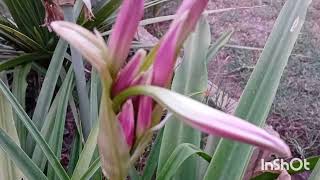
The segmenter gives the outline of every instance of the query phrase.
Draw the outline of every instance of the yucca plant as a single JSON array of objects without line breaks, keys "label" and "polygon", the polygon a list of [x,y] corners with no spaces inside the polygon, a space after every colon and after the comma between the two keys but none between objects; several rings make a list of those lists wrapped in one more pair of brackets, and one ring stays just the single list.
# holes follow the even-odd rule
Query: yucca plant
[{"label": "yucca plant", "polygon": [[[24,177],[28,179],[103,179],[102,173],[110,180],[123,180],[129,175],[131,179],[157,179],[162,180],[173,179],[241,179],[250,156],[251,146],[222,139],[218,146],[205,148],[213,150],[206,152],[201,149],[200,142],[202,132],[258,146],[286,157],[290,156],[290,151],[287,145],[280,139],[271,135],[257,126],[263,125],[276,91],[283,69],[304,21],[306,11],[310,1],[289,0],[282,10],[254,72],[240,101],[235,117],[209,107],[202,103],[207,87],[207,63],[228,40],[233,32],[227,32],[210,45],[210,30],[203,14],[208,0],[184,0],[176,13],[168,31],[149,53],[141,48],[126,62],[133,38],[142,16],[144,7],[160,1],[144,4],[144,0],[124,0],[119,11],[115,13],[121,1],[109,0],[105,6],[94,7],[95,21],[86,21],[85,15],[90,15],[91,5],[90,1],[85,1],[86,9],[76,21],[82,7],[82,1],[78,1],[73,8],[65,6],[66,21],[56,21],[46,24],[66,41],[60,39],[57,43],[49,66],[47,70],[33,63],[33,68],[46,73],[35,110],[31,119],[24,110],[25,102],[26,76],[31,68],[31,64],[15,68],[11,92],[5,78],[0,81],[1,96],[0,100],[2,112],[0,119],[6,125],[11,123],[11,127],[0,128],[0,146],[7,154],[1,154],[6,160],[2,167],[16,169],[8,172],[8,177]],[[60,163],[64,128],[68,105],[72,111],[77,127],[67,170]],[[154,132],[158,133],[141,177],[133,165],[151,140]],[[85,81],[81,54],[92,66],[90,85]],[[97,30],[90,32],[94,27],[103,30],[115,22],[107,44]],[[184,43],[183,61],[175,68],[176,60]],[[274,179],[278,174],[265,173],[255,179]],[[65,58],[72,60],[73,66],[62,65]],[[207,145],[218,144],[212,141],[216,138],[208,138]],[[71,45],[69,54],[65,55],[68,47],[67,41]],[[77,85],[78,97],[72,91]],[[76,99],[79,99],[79,115],[77,110]],[[168,113],[162,119],[164,108]],[[90,95],[85,89],[90,86]],[[17,130],[12,126],[13,118]]]}]

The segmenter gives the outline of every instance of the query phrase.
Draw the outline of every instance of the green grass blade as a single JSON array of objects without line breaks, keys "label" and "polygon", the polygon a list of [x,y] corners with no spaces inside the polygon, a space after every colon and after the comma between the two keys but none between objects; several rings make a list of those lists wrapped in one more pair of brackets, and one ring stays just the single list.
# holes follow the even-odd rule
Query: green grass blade
[{"label": "green grass blade", "polygon": [[177,147],[176,148],[170,156],[167,161],[163,167],[160,171],[159,175],[157,176],[157,180],[166,180],[170,179],[174,176],[176,172],[183,163],[187,163],[185,161],[191,157],[196,154],[204,159],[208,162],[210,162],[211,159],[212,158],[200,149],[192,144],[184,143],[185,144],[181,144]]},{"label": "green grass blade", "polygon": [[[1,129],[6,132],[9,137],[19,146],[19,140],[14,120],[14,116],[11,105],[10,104],[2,93],[0,91],[0,129]],[[0,150],[0,172],[1,178],[11,180],[19,179],[23,178],[23,176],[19,169],[14,164],[5,152],[5,151]],[[0,73],[0,78],[1,78],[5,81],[7,81],[7,79],[3,73]]]},{"label": "green grass blade", "polygon": [[69,179],[68,175],[67,174],[61,165],[59,160],[55,155],[46,142],[40,133],[35,125],[24,110],[16,99],[10,91],[6,86],[2,80],[0,80],[0,88],[3,93],[6,97],[12,106],[13,109],[24,124],[27,129],[32,136],[39,145],[43,151],[46,157],[50,163],[54,168],[60,179],[65,180]]},{"label": "green grass blade", "polygon": [[[18,145],[1,129],[0,130],[0,145],[1,147],[8,155],[15,164],[20,169],[27,179],[47,180],[46,176],[42,173],[42,172],[32,161]],[[7,179],[10,180],[14,180],[18,178],[10,177],[13,179]],[[5,178],[1,173],[1,178]]]},{"label": "green grass blade", "polygon": [[[16,67],[14,70],[12,87],[12,91],[14,95],[25,110],[26,101],[25,103],[26,91],[28,85],[26,80],[27,76],[31,69],[31,64],[28,64],[28,65]],[[19,137],[21,147],[24,151],[26,148],[26,144],[27,130],[23,124],[18,118],[15,114],[14,117],[18,135]]]},{"label": "green grass blade", "polygon": [[[204,18],[201,18],[194,33],[189,38],[186,43],[184,60],[178,68],[175,74],[172,85],[172,90],[186,95],[193,94],[196,92],[204,92],[207,87],[208,78],[207,71],[207,59],[206,57],[210,42],[211,37],[210,34],[210,29],[208,24]],[[173,117],[172,117],[165,126],[161,146],[159,161],[158,172],[161,170],[171,154],[178,145],[182,143],[191,143],[200,148],[201,133],[189,126]],[[174,177],[177,179],[196,179],[198,167],[197,169],[197,158],[190,158],[180,169],[179,173]],[[195,100],[202,101],[204,95],[200,94],[193,97]]]},{"label": "green grass blade", "polygon": [[[252,123],[259,126],[264,125],[277,90],[280,80],[282,74],[299,33],[303,24],[307,10],[311,0],[288,0],[281,11],[279,16],[276,21],[272,32],[260,57],[245,89],[235,113],[235,115]],[[233,180],[242,179],[245,170],[252,153],[252,148],[251,146],[227,140],[222,140],[217,148],[204,179],[209,180],[213,179],[218,180],[232,179]]]}]

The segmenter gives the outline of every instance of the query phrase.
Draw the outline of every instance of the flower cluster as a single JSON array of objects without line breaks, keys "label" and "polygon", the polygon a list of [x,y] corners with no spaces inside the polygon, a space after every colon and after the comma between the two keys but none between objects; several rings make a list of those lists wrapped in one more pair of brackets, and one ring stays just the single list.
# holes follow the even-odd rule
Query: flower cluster
[{"label": "flower cluster", "polygon": [[[161,110],[160,105],[172,103],[166,109],[174,111],[178,118],[190,125],[204,132],[259,146],[284,155],[290,155],[290,151],[287,145],[280,139],[269,134],[264,130],[236,117],[221,112],[179,94],[172,93],[162,88],[169,88],[174,71],[175,62],[179,51],[187,37],[193,30],[207,4],[208,0],[184,0],[167,32],[156,46],[148,54],[142,49],[138,50],[130,60],[126,63],[131,44],[143,14],[144,6],[144,0],[124,0],[119,12],[107,45],[98,31],[94,34],[78,25],[62,21],[51,22],[52,29],[58,34],[81,52],[84,57],[99,71],[103,86],[103,93],[100,112],[100,140],[98,141],[103,168],[111,179],[120,179],[126,176],[126,172],[120,175],[127,167],[127,154],[134,154],[144,148],[146,135],[150,134],[152,127],[158,124],[161,118]],[[146,94],[142,94],[128,97],[119,103],[114,100],[129,88],[137,85],[149,87],[153,90],[161,92],[158,98],[154,99]],[[165,97],[162,93],[169,93]],[[124,141],[126,146],[122,145]]]}]

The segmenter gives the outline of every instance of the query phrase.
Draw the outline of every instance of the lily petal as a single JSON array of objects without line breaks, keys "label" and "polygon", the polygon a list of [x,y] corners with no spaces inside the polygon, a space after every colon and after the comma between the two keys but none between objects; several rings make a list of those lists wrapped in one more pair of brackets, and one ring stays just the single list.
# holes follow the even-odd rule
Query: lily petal
[{"label": "lily petal", "polygon": [[126,88],[128,88],[137,75],[139,71],[142,61],[145,57],[146,55],[146,51],[142,49],[141,49],[136,52],[136,53],[124,68],[119,71],[115,82],[113,86],[112,93],[113,97],[115,95]]},{"label": "lily petal", "polygon": [[153,77],[152,84],[158,86],[164,87],[167,85],[171,78],[174,70],[174,65],[177,55],[177,44],[179,36],[181,29],[182,22],[178,23],[176,23],[176,27],[169,29],[164,38],[160,43],[160,46],[157,51],[153,66]]},{"label": "lily petal", "polygon": [[106,57],[107,48],[105,42],[104,42],[102,37],[98,34],[95,35],[86,29],[78,25],[71,23],[63,21],[56,21],[51,23],[51,26],[54,31],[64,39],[66,40],[82,54],[97,70],[101,72],[106,66],[106,62],[104,60]]},{"label": "lily petal", "polygon": [[129,149],[132,147],[134,139],[134,126],[135,122],[134,117],[134,112],[133,105],[131,99],[130,99],[123,105],[122,110],[118,115],[118,119],[122,128],[124,134],[126,139],[126,141],[129,147]]},{"label": "lily petal", "polygon": [[172,76],[174,70],[174,66],[176,59],[178,51],[187,37],[193,30],[195,27],[197,22],[205,8],[207,6],[208,0],[184,0],[182,4],[178,10],[176,14],[177,19],[174,20],[170,26],[169,30],[161,41],[159,49],[158,49],[156,57],[154,61],[154,71],[153,80],[152,84],[158,86],[165,87],[169,83]]},{"label": "lily petal", "polygon": [[[142,136],[145,131],[151,127],[151,121],[153,106],[153,99],[147,96],[140,96],[139,98],[139,102],[137,120],[137,124],[136,133],[138,138]],[[146,85],[150,85],[152,80],[152,69],[147,72],[143,74],[141,83]]]},{"label": "lily petal", "polygon": [[139,22],[143,16],[144,4],[144,0],[124,0],[121,6],[111,35],[108,43],[108,47],[110,51],[110,55],[112,66],[112,74],[115,74],[121,67],[125,61],[128,55],[132,41],[136,32]]},{"label": "lily petal", "polygon": [[187,12],[187,14],[188,14],[183,26],[183,30],[180,35],[179,38],[179,44],[182,44],[183,42],[187,37],[194,29],[198,20],[205,9],[207,5],[208,1],[209,0],[184,0],[180,7],[179,8],[176,14],[178,17],[182,15]]},{"label": "lily petal", "polygon": [[215,135],[258,146],[284,156],[291,156],[290,148],[286,145],[284,141],[277,137],[271,135],[263,129],[237,117],[233,116],[212,108],[197,101],[166,89],[154,86],[135,86],[125,91],[113,99],[114,104],[120,104],[122,99],[126,99],[131,96],[142,95],[140,94],[150,96],[161,105],[173,113],[178,118],[191,126],[209,134]]}]

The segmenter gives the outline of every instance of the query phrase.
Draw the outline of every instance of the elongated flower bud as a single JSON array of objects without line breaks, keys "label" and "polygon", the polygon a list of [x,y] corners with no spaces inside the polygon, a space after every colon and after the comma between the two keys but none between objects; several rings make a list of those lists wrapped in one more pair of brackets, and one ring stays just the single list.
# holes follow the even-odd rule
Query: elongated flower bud
[{"label": "elongated flower bud", "polygon": [[134,126],[135,122],[134,115],[134,111],[132,101],[129,99],[123,106],[121,111],[118,115],[118,118],[121,126],[128,145],[129,149],[132,147],[134,139]]},{"label": "elongated flower bud", "polygon": [[177,54],[183,43],[187,37],[193,30],[195,27],[197,22],[205,8],[209,0],[185,0],[180,7],[176,15],[177,18],[172,22],[168,31],[165,35],[163,39],[161,40],[160,45],[157,51],[157,54],[154,61],[154,71],[153,80],[152,84],[155,85],[165,87],[170,81],[174,70],[174,66],[177,56]]},{"label": "elongated flower bud", "polygon": [[102,70],[106,68],[106,64],[105,60],[107,56],[106,54],[107,52],[107,48],[105,43],[103,39],[100,34],[96,31],[96,35],[78,25],[71,23],[63,21],[56,21],[51,23],[51,26],[54,31],[64,39],[66,40],[82,54],[97,70],[101,72]]},{"label": "elongated flower bud", "polygon": [[[147,130],[151,128],[151,122],[153,106],[153,99],[147,96],[139,96],[139,102],[138,109],[137,122],[136,135],[138,138],[142,136]],[[150,85],[152,81],[152,77],[153,73],[151,68],[150,70],[142,75],[142,79],[140,82],[141,85]]]},{"label": "elongated flower bud", "polygon": [[136,52],[136,53],[131,59],[125,66],[125,67],[120,70],[117,75],[117,77],[113,86],[112,93],[114,95],[115,95],[121,91],[129,87],[132,82],[137,76],[141,66],[142,62],[146,55],[146,51],[142,49],[141,49]]},{"label": "elongated flower bud", "polygon": [[108,43],[108,47],[110,51],[110,58],[112,66],[111,70],[111,74],[116,74],[121,67],[124,63],[128,55],[129,50],[131,45],[131,43],[137,30],[138,25],[143,15],[144,5],[144,0],[124,0],[121,6],[111,35]]}]

